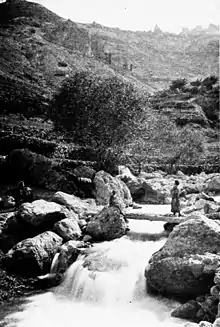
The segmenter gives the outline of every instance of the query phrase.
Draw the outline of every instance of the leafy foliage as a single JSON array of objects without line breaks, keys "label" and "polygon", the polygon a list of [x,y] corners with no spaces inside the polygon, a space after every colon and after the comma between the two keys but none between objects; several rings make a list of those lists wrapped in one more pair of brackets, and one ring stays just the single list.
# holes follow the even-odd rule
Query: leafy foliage
[{"label": "leafy foliage", "polygon": [[102,145],[109,147],[126,143],[128,138],[133,135],[135,123],[142,116],[144,105],[144,100],[132,85],[123,81],[116,76],[112,77],[102,77],[89,72],[80,72],[67,79],[64,83],[59,93],[56,95],[52,104],[52,118],[55,122],[57,127],[61,127],[68,131],[72,132],[75,141],[84,144],[96,146]]},{"label": "leafy foliage", "polygon": [[173,172],[178,165],[189,164],[194,164],[196,159],[203,153],[203,140],[200,132],[192,129],[190,127],[178,128],[175,123],[171,122],[167,117],[148,112],[144,123],[139,130],[139,138],[137,138],[129,145],[127,155],[128,161],[137,172],[140,173],[142,169],[146,167],[153,162],[167,164],[169,172]]}]

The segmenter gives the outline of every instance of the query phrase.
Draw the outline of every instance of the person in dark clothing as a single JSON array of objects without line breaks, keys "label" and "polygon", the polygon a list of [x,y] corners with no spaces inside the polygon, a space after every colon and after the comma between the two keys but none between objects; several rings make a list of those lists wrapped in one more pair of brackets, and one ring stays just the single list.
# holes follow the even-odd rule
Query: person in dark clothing
[{"label": "person in dark clothing", "polygon": [[9,189],[6,193],[6,195],[9,195],[14,197],[16,204],[16,206],[18,206],[25,202],[32,202],[33,200],[33,192],[31,188],[24,185],[26,184],[22,181],[20,181],[17,186],[17,187],[13,189]]},{"label": "person in dark clothing", "polygon": [[179,191],[178,187],[179,185],[179,181],[177,180],[176,179],[173,187],[171,190],[171,199],[172,197],[171,206],[171,213],[172,211],[174,216],[175,216],[177,212],[179,216],[181,216],[180,212],[180,208]]}]

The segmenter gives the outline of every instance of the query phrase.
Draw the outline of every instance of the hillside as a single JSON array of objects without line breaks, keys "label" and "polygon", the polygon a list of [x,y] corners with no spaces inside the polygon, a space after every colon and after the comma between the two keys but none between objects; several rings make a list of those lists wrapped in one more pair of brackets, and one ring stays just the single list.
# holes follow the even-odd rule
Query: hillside
[{"label": "hillside", "polygon": [[103,74],[112,75],[117,74],[125,79],[134,83],[148,92],[152,92],[169,84],[171,80],[180,77],[192,78],[212,74],[218,74],[218,35],[214,34],[186,35],[178,35],[166,33],[156,30],[152,32],[139,32],[123,31],[116,28],[108,28],[95,23],[88,25],[76,23],[62,18],[40,5],[22,0],[9,0],[0,4],[0,100],[1,108],[12,111],[19,111],[19,107],[25,106],[30,111],[37,107],[43,113],[46,109],[48,101],[57,88],[68,75],[77,71],[87,69]]},{"label": "hillside", "polygon": [[[209,75],[218,75],[218,32],[214,25],[207,30],[185,31],[178,35],[162,32],[158,27],[152,32],[135,32],[106,27],[96,24],[82,24],[63,19],[41,5],[23,0],[8,0],[0,5],[0,116],[0,153],[4,155],[11,149],[15,147],[26,147],[37,149],[44,153],[54,148],[54,142],[58,142],[58,148],[55,152],[55,156],[63,156],[71,159],[90,160],[87,150],[83,149],[83,156],[76,154],[78,150],[77,145],[72,143],[70,150],[66,150],[66,142],[73,142],[69,136],[62,145],[63,135],[57,133],[52,122],[48,121],[47,111],[52,99],[65,79],[76,72],[88,70],[95,74],[110,77],[115,75],[120,78],[132,83],[144,93],[148,102],[150,92],[152,96],[149,104],[161,114],[169,116],[179,127],[190,123],[195,128],[202,127],[201,132],[204,136],[207,147],[206,158],[212,152],[211,156],[216,158],[217,144],[216,128],[219,126],[216,117],[216,99],[217,85],[209,90],[202,86],[195,92],[190,81],[200,80]],[[167,88],[170,83],[179,78],[186,78],[189,83],[187,90],[181,93],[179,91],[157,94],[158,89]],[[73,153],[65,155],[65,151]],[[40,115],[39,119],[35,117]]]}]

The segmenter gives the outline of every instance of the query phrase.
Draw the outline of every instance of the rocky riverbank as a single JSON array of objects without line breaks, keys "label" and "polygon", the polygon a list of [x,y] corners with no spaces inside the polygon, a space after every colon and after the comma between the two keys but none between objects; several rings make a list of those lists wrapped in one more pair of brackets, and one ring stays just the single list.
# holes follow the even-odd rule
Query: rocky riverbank
[{"label": "rocky riverbank", "polygon": [[204,319],[212,324],[219,314],[219,307],[218,300],[220,287],[218,280],[220,265],[219,217],[220,203],[214,199],[220,190],[220,174],[207,175],[203,173],[195,176],[187,176],[179,172],[178,175],[168,175],[162,172],[144,173],[137,177],[132,175],[127,168],[121,167],[119,176],[114,177],[103,171],[96,172],[91,182],[93,191],[93,198],[82,199],[72,194],[61,192],[50,192],[50,196],[35,199],[32,203],[24,203],[14,211],[0,215],[0,248],[2,252],[1,259],[1,301],[7,301],[14,297],[22,295],[27,292],[59,284],[66,269],[77,259],[78,255],[91,253],[92,243],[97,242],[111,240],[118,238],[126,234],[128,230],[128,218],[139,219],[140,214],[133,199],[140,203],[161,204],[170,203],[170,189],[175,179],[180,179],[181,203],[184,216],[174,222],[168,214],[156,216],[151,214],[145,215],[143,219],[164,221],[171,225],[165,227],[170,234],[163,248],[154,254],[147,265],[145,273],[147,280],[148,291],[170,297],[176,297],[187,302],[173,313],[172,315],[198,322]]}]

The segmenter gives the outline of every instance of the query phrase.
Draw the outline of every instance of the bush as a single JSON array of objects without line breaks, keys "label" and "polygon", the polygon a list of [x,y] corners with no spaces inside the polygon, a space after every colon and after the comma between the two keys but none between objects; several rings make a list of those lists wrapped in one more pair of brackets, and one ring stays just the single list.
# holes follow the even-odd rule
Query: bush
[{"label": "bush", "polygon": [[51,109],[51,117],[55,122],[57,128],[63,128],[73,134],[74,140],[79,143],[96,147],[100,145],[108,147],[124,143],[129,136],[134,132],[134,125],[141,115],[143,111],[144,105],[143,99],[132,84],[127,83],[115,76],[111,77],[104,77],[88,72],[80,72],[67,79],[64,83],[59,92],[53,99]]}]

